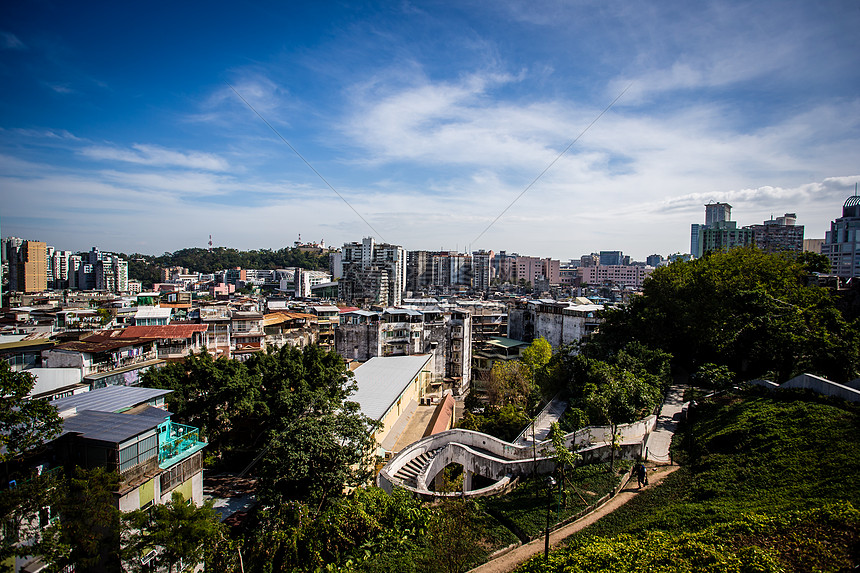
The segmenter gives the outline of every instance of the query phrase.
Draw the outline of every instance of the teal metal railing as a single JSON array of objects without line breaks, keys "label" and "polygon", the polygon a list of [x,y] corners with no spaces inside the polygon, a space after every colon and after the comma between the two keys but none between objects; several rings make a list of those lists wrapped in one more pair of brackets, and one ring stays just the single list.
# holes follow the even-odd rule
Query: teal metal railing
[{"label": "teal metal railing", "polygon": [[178,456],[187,451],[197,447],[205,443],[200,438],[200,434],[198,428],[190,426],[174,423],[168,420],[159,426],[159,448],[158,457],[159,463]]}]

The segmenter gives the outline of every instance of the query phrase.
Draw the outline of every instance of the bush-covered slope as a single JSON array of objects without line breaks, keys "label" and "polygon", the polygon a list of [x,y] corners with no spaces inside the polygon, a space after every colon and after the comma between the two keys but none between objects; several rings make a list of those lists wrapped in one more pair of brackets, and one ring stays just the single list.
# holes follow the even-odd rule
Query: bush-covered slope
[{"label": "bush-covered slope", "polygon": [[520,569],[527,572],[630,571],[842,571],[860,565],[860,469],[860,414],[857,409],[808,395],[789,393],[768,397],[751,395],[698,406],[676,438],[674,449],[684,467],[667,477],[660,487],[648,490],[617,511],[570,540],[568,547],[552,553],[549,564],[537,557]]}]

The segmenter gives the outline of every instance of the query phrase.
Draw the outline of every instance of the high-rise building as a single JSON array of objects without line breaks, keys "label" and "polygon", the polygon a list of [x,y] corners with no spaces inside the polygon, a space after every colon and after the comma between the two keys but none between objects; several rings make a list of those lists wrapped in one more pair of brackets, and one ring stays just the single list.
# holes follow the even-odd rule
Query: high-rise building
[{"label": "high-rise building", "polygon": [[341,250],[342,278],[339,282],[339,297],[345,300],[360,302],[367,304],[381,304],[391,306],[400,305],[406,285],[406,255],[402,246],[387,244],[377,244],[372,237],[367,237],[360,242],[346,243]]},{"label": "high-rise building", "polygon": [[18,285],[17,290],[27,293],[31,293],[43,291],[47,289],[47,258],[46,243],[39,241],[24,241],[20,249],[19,262],[17,263]]},{"label": "high-rise building", "polygon": [[624,264],[623,259],[623,255],[621,251],[600,251],[599,256],[599,266],[615,266]]},{"label": "high-rise building", "polygon": [[479,250],[472,253],[472,263],[473,283],[472,285],[475,290],[484,292],[489,291],[492,279],[494,278],[493,268],[494,252],[492,251]]},{"label": "high-rise building", "polygon": [[860,231],[860,198],[855,187],[855,194],[847,199],[843,206],[842,216],[831,222],[831,228],[826,233],[821,253],[830,259],[832,273],[844,278],[860,277]]},{"label": "high-rise building", "polygon": [[748,228],[737,228],[737,223],[730,220],[731,214],[731,205],[724,203],[711,203],[705,205],[705,225],[695,224],[691,225],[691,254],[698,259],[706,253],[725,250],[739,246],[747,246],[753,244],[753,230]]},{"label": "high-rise building", "polygon": [[409,251],[407,254],[407,279],[406,290],[415,293],[421,292],[427,290],[432,283],[432,253],[429,251]]},{"label": "high-rise building", "polygon": [[52,260],[52,265],[54,284],[54,288],[57,289],[69,288],[69,268],[70,258],[72,255],[71,251],[55,251]]},{"label": "high-rise building", "polygon": [[770,253],[787,251],[794,252],[802,252],[803,246],[804,226],[796,224],[796,214],[787,212],[784,216],[765,221],[760,225],[752,225],[745,227],[754,230],[754,245],[762,251]]},{"label": "high-rise building", "polygon": [[698,259],[706,253],[711,252],[724,251],[733,248],[753,245],[754,239],[754,231],[749,228],[737,228],[737,223],[734,221],[718,221],[712,225],[706,226],[700,230],[699,239],[699,251],[696,255]]},{"label": "high-rise building", "polygon": [[662,255],[656,254],[652,254],[646,258],[646,266],[656,267],[655,268],[659,266],[663,263],[664,259]]},{"label": "high-rise building", "polygon": [[714,202],[716,203],[710,203],[705,205],[706,210],[705,225],[710,226],[718,222],[731,221],[731,205],[724,203]]}]

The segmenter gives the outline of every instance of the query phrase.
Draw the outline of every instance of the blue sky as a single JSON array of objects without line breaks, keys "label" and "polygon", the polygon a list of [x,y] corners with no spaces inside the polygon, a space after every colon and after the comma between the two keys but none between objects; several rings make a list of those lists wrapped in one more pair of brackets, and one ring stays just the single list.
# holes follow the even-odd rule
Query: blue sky
[{"label": "blue sky", "polygon": [[[337,245],[369,235],[411,249],[491,249],[566,260],[597,250],[621,250],[635,257],[689,251],[689,224],[704,221],[704,202],[728,201],[740,226],[795,211],[809,238],[821,238],[860,176],[860,1],[649,2],[563,1],[352,2],[302,1],[241,4],[233,2],[51,2],[35,0],[0,4],[0,223],[3,235],[43,240],[63,250],[101,249],[158,254],[208,242],[242,249],[281,248],[301,238]],[[484,229],[627,87],[625,94],[484,233]],[[334,192],[232,91],[231,86],[338,191]]]}]

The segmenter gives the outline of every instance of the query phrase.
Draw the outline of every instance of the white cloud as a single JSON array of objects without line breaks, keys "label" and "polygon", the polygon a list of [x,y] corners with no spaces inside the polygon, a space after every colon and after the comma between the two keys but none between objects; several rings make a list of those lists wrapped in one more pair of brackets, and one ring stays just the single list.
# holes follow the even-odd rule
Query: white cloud
[{"label": "white cloud", "polygon": [[27,46],[15,35],[7,32],[0,32],[0,49],[11,50],[26,50]]},{"label": "white cloud", "polygon": [[176,151],[153,145],[143,144],[132,144],[131,149],[112,146],[93,146],[81,149],[80,154],[93,159],[104,161],[119,161],[152,166],[170,166],[211,171],[226,171],[229,167],[228,161],[214,154],[194,151],[188,152]]}]

